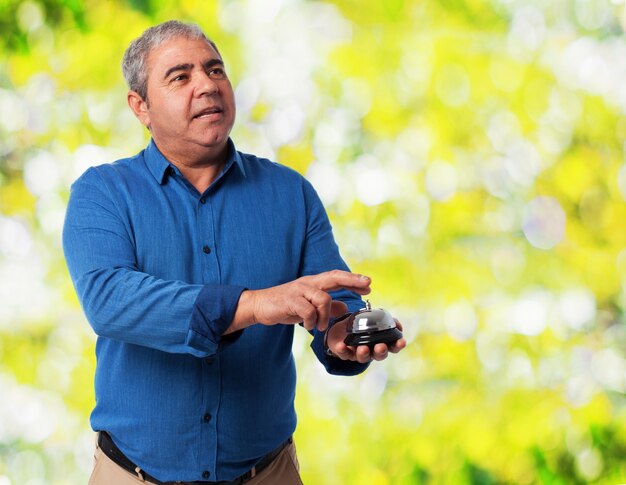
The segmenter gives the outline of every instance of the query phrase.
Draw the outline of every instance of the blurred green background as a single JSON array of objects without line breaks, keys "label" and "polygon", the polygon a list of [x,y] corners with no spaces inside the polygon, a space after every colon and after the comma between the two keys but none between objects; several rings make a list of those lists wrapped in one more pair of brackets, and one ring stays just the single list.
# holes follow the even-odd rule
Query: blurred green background
[{"label": "blurred green background", "polygon": [[88,167],[138,152],[147,143],[147,134],[127,108],[119,62],[127,43],[155,22],[176,18],[198,22],[220,46],[238,98],[238,120],[232,136],[240,150],[270,157],[305,174],[316,186],[329,212],[342,253],[353,269],[373,276],[372,304],[390,309],[404,324],[409,345],[401,355],[373,365],[366,374],[352,379],[327,376],[308,350],[308,334],[298,331],[294,348],[299,368],[297,441],[303,478],[306,484],[614,484],[626,482],[626,116],[626,14],[623,0],[388,0],[384,1],[204,0],[0,0],[0,485],[86,484],[94,441],[87,419],[93,404],[94,336],[79,307],[62,258],[60,235],[70,183]]}]

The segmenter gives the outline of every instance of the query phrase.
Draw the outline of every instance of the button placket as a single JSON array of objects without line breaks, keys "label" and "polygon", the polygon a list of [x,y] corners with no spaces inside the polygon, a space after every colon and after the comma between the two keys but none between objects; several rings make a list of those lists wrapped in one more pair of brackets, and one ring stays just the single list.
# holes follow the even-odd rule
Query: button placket
[{"label": "button placket", "polygon": [[216,249],[216,239],[215,241],[213,214],[213,195],[209,193],[201,195],[197,200],[196,205],[198,229],[198,242],[199,246],[197,250],[201,251],[200,256],[202,260],[201,265],[202,269],[203,283],[216,283],[220,281]]},{"label": "button placket", "polygon": [[[202,371],[205,377],[206,381],[212,383],[209,392],[204,393],[202,405],[200,409],[204,411],[198,418],[198,425],[202,446],[215,451],[212,453],[207,453],[200,464],[200,472],[204,470],[210,473],[210,476],[214,476],[217,465],[217,451],[218,447],[217,438],[217,419],[219,412],[219,401],[221,397],[220,374],[220,359],[216,356],[203,358],[202,367]],[[204,480],[208,480],[205,476]]]}]

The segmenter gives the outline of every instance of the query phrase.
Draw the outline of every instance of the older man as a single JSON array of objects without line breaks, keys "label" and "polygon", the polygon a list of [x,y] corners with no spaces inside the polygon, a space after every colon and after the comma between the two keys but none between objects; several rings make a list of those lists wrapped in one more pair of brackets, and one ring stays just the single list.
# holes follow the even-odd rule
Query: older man
[{"label": "older man", "polygon": [[70,273],[85,313],[97,335],[96,404],[90,420],[99,437],[90,484],[115,485],[142,483],[228,483],[299,484],[300,480],[292,435],[296,425],[294,402],[296,374],[291,349],[295,323],[301,323],[313,336],[311,347],[330,374],[353,375],[364,371],[371,360],[381,360],[405,347],[404,339],[392,345],[348,347],[343,343],[346,327],[341,322],[328,329],[329,319],[362,307],[360,296],[370,292],[370,278],[350,273],[340,256],[325,211],[312,186],[297,173],[278,164],[236,151],[229,135],[235,119],[234,94],[218,49],[196,25],[170,21],[148,29],[127,48],[122,69],[129,85],[128,104],[153,137],[147,148],[133,157],[89,169],[73,185],[64,228],[64,249]]}]

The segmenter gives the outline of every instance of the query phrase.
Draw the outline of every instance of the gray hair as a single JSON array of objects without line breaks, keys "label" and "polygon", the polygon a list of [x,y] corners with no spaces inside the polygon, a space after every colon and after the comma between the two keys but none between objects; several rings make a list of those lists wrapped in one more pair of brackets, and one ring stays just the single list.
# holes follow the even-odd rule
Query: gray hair
[{"label": "gray hair", "polygon": [[157,48],[165,42],[178,37],[195,40],[203,39],[209,43],[219,55],[218,47],[204,33],[198,25],[174,20],[170,20],[149,28],[143,32],[141,36],[132,41],[124,54],[122,61],[122,72],[130,90],[137,92],[143,100],[147,100],[147,63],[148,57],[152,50]]}]

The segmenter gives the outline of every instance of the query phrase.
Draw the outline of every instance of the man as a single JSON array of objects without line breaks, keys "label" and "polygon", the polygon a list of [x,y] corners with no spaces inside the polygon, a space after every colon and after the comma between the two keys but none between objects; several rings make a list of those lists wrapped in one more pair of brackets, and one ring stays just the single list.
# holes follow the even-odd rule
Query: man
[{"label": "man", "polygon": [[86,316],[97,334],[96,405],[91,417],[92,428],[99,433],[91,484],[182,483],[301,484],[292,436],[295,426],[295,368],[291,352],[294,324],[300,323],[313,334],[312,349],[330,374],[353,375],[363,371],[371,360],[381,360],[405,347],[404,339],[389,347],[379,343],[371,353],[366,346],[351,348],[344,345],[345,321],[327,330],[329,319],[363,307],[360,297],[370,291],[370,278],[350,273],[339,255],[325,211],[312,186],[297,173],[272,162],[236,151],[229,135],[235,119],[234,94],[218,50],[197,26],[170,21],[147,30],[127,48],[122,67],[129,86],[128,105],[153,136],[149,146],[136,156],[90,169],[73,184],[64,230],[64,249],[70,273]]}]

